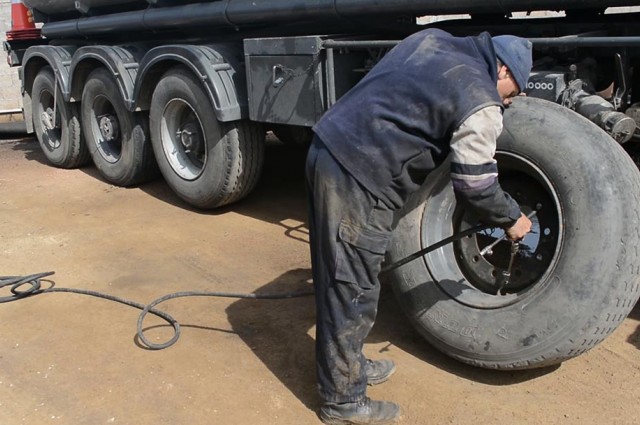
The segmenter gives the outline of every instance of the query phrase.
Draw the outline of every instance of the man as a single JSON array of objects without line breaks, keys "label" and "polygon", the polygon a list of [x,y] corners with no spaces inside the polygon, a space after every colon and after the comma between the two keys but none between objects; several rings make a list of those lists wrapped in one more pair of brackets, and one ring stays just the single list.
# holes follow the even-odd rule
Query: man
[{"label": "man", "polygon": [[421,186],[430,173],[451,154],[451,178],[458,202],[475,212],[484,222],[504,228],[510,240],[520,240],[530,229],[531,223],[513,199],[499,187],[494,157],[497,138],[502,130],[502,108],[525,87],[532,64],[531,43],[513,36],[490,37],[486,32],[476,37],[458,38],[440,30],[428,29],[408,37],[391,50],[359,83],[333,106],[314,127],[315,136],[308,155],[306,169],[310,198],[310,237],[317,312],[316,360],[319,392],[324,401],[319,415],[323,422],[331,424],[381,424],[394,422],[400,415],[396,403],[370,400],[366,395],[366,386],[384,382],[396,369],[392,361],[369,361],[362,353],[363,343],[375,320],[380,288],[377,276],[392,233],[394,211],[401,208],[409,196]]}]

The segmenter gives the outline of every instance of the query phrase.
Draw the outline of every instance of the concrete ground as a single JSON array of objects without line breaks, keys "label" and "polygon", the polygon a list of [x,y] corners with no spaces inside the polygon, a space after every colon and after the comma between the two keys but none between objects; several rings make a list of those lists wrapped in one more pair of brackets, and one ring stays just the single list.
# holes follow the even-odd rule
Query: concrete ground
[{"label": "concrete ground", "polygon": [[[196,298],[172,300],[160,306],[183,324],[182,338],[173,347],[155,352],[140,347],[134,332],[139,311],[116,303],[79,295],[52,293],[0,305],[0,425],[199,424],[318,424],[314,368],[314,306],[312,298],[272,301]],[[54,270],[50,285],[101,291],[145,303],[168,292],[191,290],[250,292],[277,292],[309,288],[310,269],[302,168],[304,153],[270,145],[263,179],[253,194],[244,202],[213,212],[194,211],[178,199],[160,179],[136,188],[118,188],[102,181],[92,166],[77,170],[60,170],[47,165],[34,139],[0,140],[0,275],[21,275]],[[592,351],[557,367],[533,371],[501,372],[478,369],[455,362],[436,351],[412,330],[389,291],[384,291],[378,321],[365,348],[367,356],[395,359],[399,370],[388,383],[369,389],[371,398],[396,400],[403,408],[403,424],[639,424],[640,420],[640,309],[639,305],[614,334]],[[147,338],[159,342],[171,337],[170,327],[152,316],[144,323]]]}]

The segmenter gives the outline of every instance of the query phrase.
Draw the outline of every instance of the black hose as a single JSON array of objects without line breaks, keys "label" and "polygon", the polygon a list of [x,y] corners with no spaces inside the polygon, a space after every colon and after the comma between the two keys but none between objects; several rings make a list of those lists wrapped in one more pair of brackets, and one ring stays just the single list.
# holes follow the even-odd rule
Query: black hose
[{"label": "black hose", "polygon": [[[0,276],[0,289],[11,285],[12,296],[0,297],[0,303],[12,302],[24,298],[44,293],[72,293],[96,297],[113,301],[142,310],[138,318],[136,331],[139,341],[149,349],[158,350],[166,348],[176,343],[181,333],[180,324],[168,313],[154,309],[156,305],[174,298],[201,296],[206,297],[218,297],[248,299],[286,299],[304,297],[314,295],[313,290],[294,292],[289,292],[277,294],[254,294],[204,291],[185,291],[168,294],[160,297],[146,305],[119,297],[95,291],[70,288],[57,288],[53,286],[43,289],[42,284],[43,278],[53,275],[54,271],[22,276]],[[403,259],[382,268],[381,272],[392,270],[431,252],[439,248],[464,237],[492,227],[484,224],[480,224],[453,235],[429,246]],[[174,328],[174,336],[164,343],[153,343],[144,336],[143,329],[143,322],[148,312],[164,320]],[[27,290],[20,288],[28,284]]]},{"label": "black hose", "polygon": [[[314,295],[314,291],[289,292],[280,294],[251,294],[203,291],[185,291],[165,295],[146,305],[119,297],[95,291],[80,289],[51,287],[42,289],[42,279],[56,273],[52,271],[24,276],[0,276],[0,288],[11,286],[12,296],[0,297],[0,303],[5,303],[44,293],[71,293],[91,296],[117,302],[126,305],[142,310],[139,316],[137,324],[137,336],[141,343],[149,349],[158,350],[166,348],[174,344],[179,339],[181,331],[180,324],[168,313],[152,308],[158,304],[171,299],[192,296],[201,296],[254,299],[285,299],[302,297]],[[158,344],[150,342],[144,335],[142,326],[145,317],[148,312],[164,320],[174,328],[174,336],[166,342]],[[20,288],[27,285],[27,289]]]}]

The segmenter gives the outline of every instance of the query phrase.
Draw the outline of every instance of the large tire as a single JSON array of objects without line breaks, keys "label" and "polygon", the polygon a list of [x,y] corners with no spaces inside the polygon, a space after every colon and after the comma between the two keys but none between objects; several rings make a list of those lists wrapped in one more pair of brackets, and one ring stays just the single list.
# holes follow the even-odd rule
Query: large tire
[{"label": "large tire", "polygon": [[48,161],[56,167],[65,168],[75,168],[87,164],[90,159],[89,152],[82,138],[81,128],[76,105],[64,101],[61,91],[56,86],[54,74],[50,67],[46,66],[39,71],[34,80],[31,93],[32,99],[32,114],[35,133],[44,154]]},{"label": "large tire", "polygon": [[118,87],[117,82],[110,72],[103,68],[97,68],[89,74],[83,90],[81,108],[81,114],[84,133],[87,145],[94,163],[105,180],[117,186],[130,186],[152,179],[157,175],[155,162],[148,137],[147,123],[145,117],[140,114],[128,111]]},{"label": "large tire", "polygon": [[259,179],[264,158],[264,132],[259,125],[246,120],[225,123],[217,121],[214,109],[206,94],[201,83],[189,69],[183,66],[178,66],[168,71],[161,79],[153,93],[150,111],[150,123],[153,147],[162,175],[176,194],[192,206],[205,209],[215,208],[238,201],[248,195]]},{"label": "large tire", "polygon": [[[498,142],[497,157],[501,184],[520,204],[525,214],[535,210],[533,232],[527,236],[515,261],[511,282],[501,291],[497,290],[495,276],[508,266],[510,242],[500,242],[486,259],[478,252],[503,234],[500,229],[465,238],[394,270],[391,279],[400,304],[420,333],[431,343],[446,354],[469,364],[492,369],[529,369],[558,363],[590,350],[614,331],[634,306],[640,294],[639,229],[640,176],[636,167],[620,146],[591,122],[560,106],[533,98],[518,98],[505,113],[505,128]],[[457,209],[447,170],[446,165],[411,202],[397,228],[388,261],[392,263],[477,222],[474,218]]]}]

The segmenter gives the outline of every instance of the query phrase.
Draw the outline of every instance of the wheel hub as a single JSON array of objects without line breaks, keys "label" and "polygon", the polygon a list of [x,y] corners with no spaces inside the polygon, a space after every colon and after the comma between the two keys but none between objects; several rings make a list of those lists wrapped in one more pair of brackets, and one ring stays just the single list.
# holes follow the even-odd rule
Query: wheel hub
[{"label": "wheel hub", "polygon": [[55,128],[54,121],[54,115],[53,111],[49,106],[46,110],[42,111],[41,117],[41,121],[43,125],[43,127],[47,130],[52,130]]},{"label": "wheel hub", "polygon": [[110,142],[118,139],[119,135],[119,128],[117,118],[112,115],[109,114],[98,117],[98,122],[99,128],[101,135],[105,142]]},{"label": "wheel hub", "polygon": [[[551,262],[558,239],[558,231],[557,215],[548,194],[541,187],[526,176],[507,178],[502,185],[505,190],[513,195],[522,208],[523,213],[528,214],[535,208],[536,214],[531,217],[532,229],[520,243],[520,248],[514,258],[509,283],[506,287],[500,290],[500,274],[509,268],[511,253],[511,243],[505,239],[497,243],[489,250],[489,246],[505,235],[502,228],[493,228],[461,240],[454,247],[459,266],[471,285],[484,293],[502,295],[523,291],[538,281]],[[460,229],[469,228],[476,224],[471,217],[465,214],[458,225]]]},{"label": "wheel hub", "polygon": [[185,149],[185,153],[198,152],[200,151],[202,144],[202,139],[198,130],[198,126],[195,122],[190,122],[185,124],[182,128],[177,131],[177,136],[180,141]]},{"label": "wheel hub", "polygon": [[[502,240],[494,246],[492,255],[482,256],[479,252],[505,234],[501,228],[492,229],[462,239],[426,255],[424,260],[431,276],[443,293],[462,304],[482,309],[490,309],[510,305],[525,297],[535,293],[544,285],[556,262],[562,238],[564,221],[556,192],[540,168],[521,155],[497,151],[496,156],[499,169],[501,187],[513,197],[525,214],[536,212],[532,219],[533,229],[521,243],[513,262],[509,283],[499,290],[504,281],[502,272],[508,270],[511,257],[511,242]],[[479,218],[466,211],[456,202],[453,190],[445,190],[450,184],[447,173],[442,171],[431,189],[431,195],[422,212],[421,233],[421,246],[428,246],[454,234],[477,225]]]},{"label": "wheel hub", "polygon": [[203,173],[207,159],[207,140],[221,138],[220,134],[205,133],[202,122],[191,105],[183,99],[172,99],[166,105],[162,113],[161,130],[161,141],[165,156],[174,172],[184,180],[195,180]]}]

